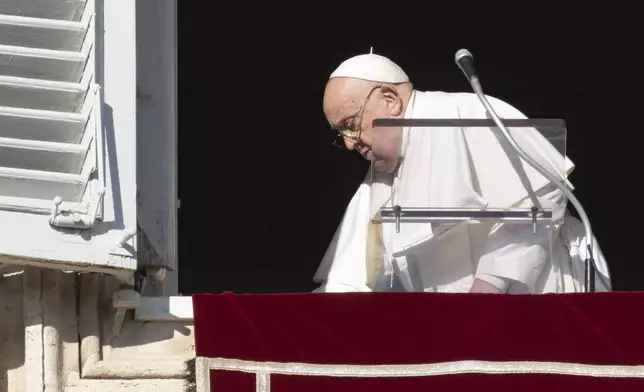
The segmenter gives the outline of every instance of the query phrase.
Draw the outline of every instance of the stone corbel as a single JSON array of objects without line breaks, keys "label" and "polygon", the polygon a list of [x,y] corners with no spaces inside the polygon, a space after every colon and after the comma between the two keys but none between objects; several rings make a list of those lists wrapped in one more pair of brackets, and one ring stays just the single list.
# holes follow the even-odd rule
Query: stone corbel
[{"label": "stone corbel", "polygon": [[119,336],[127,310],[135,310],[138,307],[140,299],[140,294],[134,288],[134,276],[130,276],[125,280],[120,282],[118,290],[113,293],[112,298],[112,305],[115,309],[112,333],[112,340]]},{"label": "stone corbel", "polygon": [[[95,274],[81,275],[79,332],[80,338],[80,372],[72,372],[66,381],[66,388],[76,391],[81,386],[85,390],[122,390],[124,385],[135,386],[142,391],[194,391],[194,361],[189,358],[194,354],[190,351],[174,350],[181,345],[186,345],[185,339],[178,345],[169,345],[172,349],[160,358],[150,361],[149,353],[131,356],[114,354],[113,344],[122,348],[123,341],[136,345],[138,340],[131,341],[132,336],[144,336],[139,333],[125,332],[122,328],[140,328],[144,330],[149,327],[140,327],[147,322],[171,321],[166,317],[159,320],[159,316],[144,320],[139,320],[133,315],[135,322],[129,324],[130,318],[125,316],[128,310],[143,311],[144,314],[158,314],[160,297],[141,297],[134,287],[135,275],[127,279],[116,279]],[[184,317],[175,317],[172,323],[166,323],[170,330],[178,329],[183,336],[190,336],[191,332],[188,327],[175,321],[189,323],[192,319],[191,314],[182,314],[191,308],[190,296],[180,301],[182,312],[178,312],[176,301],[172,301],[168,309],[174,313],[181,313]],[[156,275],[150,270],[149,278]],[[124,340],[117,342],[116,336]]]}]

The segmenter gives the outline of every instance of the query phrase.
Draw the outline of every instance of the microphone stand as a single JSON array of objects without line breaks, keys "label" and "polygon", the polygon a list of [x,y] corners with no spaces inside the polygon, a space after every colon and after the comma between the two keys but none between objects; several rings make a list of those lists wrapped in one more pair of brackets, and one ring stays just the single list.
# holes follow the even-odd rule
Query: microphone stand
[{"label": "microphone stand", "polygon": [[[478,78],[473,72],[473,67],[471,63],[471,54],[464,50],[460,50],[456,56],[456,61],[468,78],[473,89],[479,99],[502,133],[505,138],[520,157],[562,191],[576,209],[584,226],[587,239],[587,257],[585,260],[585,279],[584,292],[595,292],[595,276],[598,276],[606,289],[611,290],[610,286],[600,272],[596,272],[597,268],[596,262],[593,256],[593,236],[589,219],[582,205],[567,186],[530,157],[516,142],[499,117],[487,99],[484,93],[480,82]],[[465,57],[469,57],[470,63],[467,67],[461,67],[459,60]]]}]

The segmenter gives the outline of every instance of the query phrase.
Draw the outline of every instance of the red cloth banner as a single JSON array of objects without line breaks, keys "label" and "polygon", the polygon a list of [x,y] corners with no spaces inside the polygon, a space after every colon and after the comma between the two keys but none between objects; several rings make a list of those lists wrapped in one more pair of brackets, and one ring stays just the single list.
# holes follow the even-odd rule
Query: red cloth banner
[{"label": "red cloth banner", "polygon": [[588,390],[644,390],[644,316],[640,310],[644,304],[644,293],[611,293],[520,295],[408,293],[287,294],[265,295],[203,294],[193,296],[196,352],[199,366],[207,369],[213,391],[233,392],[256,391],[277,392],[429,390],[556,391],[579,387]]}]

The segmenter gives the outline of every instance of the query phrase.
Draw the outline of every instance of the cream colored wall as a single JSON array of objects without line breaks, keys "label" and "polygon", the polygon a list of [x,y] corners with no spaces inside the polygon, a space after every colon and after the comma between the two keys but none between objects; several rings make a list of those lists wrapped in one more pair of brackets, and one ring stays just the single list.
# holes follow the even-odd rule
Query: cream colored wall
[{"label": "cream colored wall", "polygon": [[[185,391],[193,389],[194,357],[193,325],[191,321],[140,322],[135,320],[132,311],[127,312],[121,328],[115,327],[116,311],[112,305],[112,295],[119,287],[115,278],[96,274],[81,274],[29,267],[5,266],[0,273],[0,392],[115,391]],[[156,291],[160,287],[148,284],[148,291]]]}]

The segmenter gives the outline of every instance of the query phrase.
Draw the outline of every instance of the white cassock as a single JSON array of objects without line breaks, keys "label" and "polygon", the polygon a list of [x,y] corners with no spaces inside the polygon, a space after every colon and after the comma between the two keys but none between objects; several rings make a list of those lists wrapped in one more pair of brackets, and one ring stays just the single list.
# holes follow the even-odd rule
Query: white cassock
[{"label": "white cassock", "polygon": [[[508,293],[545,293],[578,292],[583,290],[586,243],[584,228],[580,221],[566,214],[565,198],[562,192],[515,154],[497,128],[442,128],[438,130],[403,129],[401,163],[392,176],[374,172],[373,166],[353,197],[313,279],[321,285],[316,292],[420,291],[431,292],[468,292],[475,279],[483,280]],[[552,209],[559,225],[540,225],[536,235],[531,225],[487,222],[455,224],[401,223],[400,232],[396,233],[392,224],[377,225],[372,222],[381,206],[466,208],[530,208],[536,202],[543,208]],[[475,94],[415,91],[405,114],[406,118],[463,119],[490,118]],[[526,153],[552,173],[563,179],[569,175],[575,165],[561,154],[535,129],[519,128],[510,130],[514,138]],[[487,97],[499,116],[506,119],[526,119],[523,114],[503,101]],[[597,242],[593,239],[595,259],[599,272],[610,286],[608,268]],[[610,290],[596,278],[596,291]]]}]

